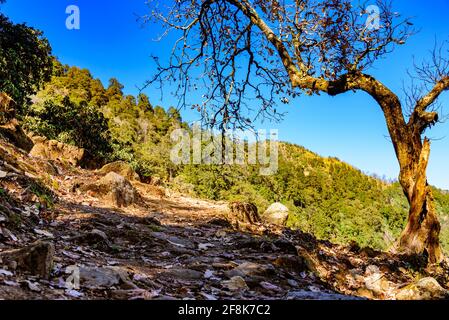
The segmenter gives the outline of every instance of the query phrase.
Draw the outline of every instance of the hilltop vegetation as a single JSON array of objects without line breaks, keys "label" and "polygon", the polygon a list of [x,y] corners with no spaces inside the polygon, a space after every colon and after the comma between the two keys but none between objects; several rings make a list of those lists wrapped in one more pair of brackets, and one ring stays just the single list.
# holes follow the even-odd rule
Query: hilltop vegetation
[{"label": "hilltop vegetation", "polygon": [[[232,201],[236,200],[254,202],[262,212],[273,202],[283,202],[291,211],[288,226],[314,234],[318,238],[344,244],[352,242],[377,249],[387,249],[399,235],[405,224],[408,210],[408,204],[398,183],[388,183],[366,175],[353,167],[334,158],[323,158],[297,145],[281,143],[279,153],[279,170],[274,176],[261,176],[257,165],[240,166],[192,165],[176,166],[170,160],[170,134],[173,129],[182,127],[188,129],[188,125],[182,122],[179,112],[173,108],[166,110],[160,106],[153,106],[147,96],[142,94],[137,97],[123,94],[123,87],[117,79],[111,79],[107,88],[87,70],[62,65],[56,61],[52,79],[35,97],[27,115],[23,120],[25,127],[29,130],[56,140],[85,148],[101,163],[116,160],[124,160],[131,164],[144,180],[159,180],[177,191],[206,199]],[[441,240],[444,249],[449,252],[449,232],[448,227],[449,195],[435,188],[436,207],[443,226]]]},{"label": "hilltop vegetation", "polygon": [[171,108],[166,111],[163,107],[151,105],[147,96],[142,94],[137,97],[126,95],[122,92],[123,86],[115,79],[111,79],[106,89],[99,79],[94,79],[88,70],[65,66],[55,60],[53,76],[43,89],[37,93],[27,113],[23,118],[23,124],[26,129],[40,135],[69,144],[84,148],[89,152],[99,165],[109,161],[122,160],[129,162],[143,178],[157,175],[167,180],[173,170],[170,166],[168,155],[170,139],[169,133],[175,128],[181,126],[181,117],[176,109]]},{"label": "hilltop vegetation", "polygon": [[[323,158],[297,145],[281,143],[279,153],[279,171],[273,176],[260,176],[258,166],[243,167],[239,166],[225,167],[203,166],[185,166],[177,179],[190,186],[196,196],[218,200],[238,200],[254,202],[262,213],[271,203],[279,201],[285,204],[292,211],[288,223],[290,227],[314,234],[317,238],[343,244],[354,242],[363,247],[367,246],[377,249],[386,250],[399,235],[405,224],[408,211],[408,204],[399,183],[389,183],[366,175],[359,170],[334,158]],[[449,249],[449,232],[448,228],[449,194],[434,188],[437,209],[442,225],[441,243],[447,253]]]}]

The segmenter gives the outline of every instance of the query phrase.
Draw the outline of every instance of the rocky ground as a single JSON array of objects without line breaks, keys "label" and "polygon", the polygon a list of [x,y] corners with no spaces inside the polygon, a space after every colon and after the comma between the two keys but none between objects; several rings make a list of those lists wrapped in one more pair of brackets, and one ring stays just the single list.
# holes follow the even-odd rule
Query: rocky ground
[{"label": "rocky ground", "polygon": [[420,261],[351,246],[345,247],[317,240],[309,235],[275,226],[258,223],[242,223],[229,218],[228,205],[189,198],[149,184],[140,183],[127,173],[120,175],[111,172],[81,170],[63,160],[48,160],[31,155],[0,139],[0,298],[7,299],[293,299],[446,299],[449,279],[445,264],[426,270]]}]

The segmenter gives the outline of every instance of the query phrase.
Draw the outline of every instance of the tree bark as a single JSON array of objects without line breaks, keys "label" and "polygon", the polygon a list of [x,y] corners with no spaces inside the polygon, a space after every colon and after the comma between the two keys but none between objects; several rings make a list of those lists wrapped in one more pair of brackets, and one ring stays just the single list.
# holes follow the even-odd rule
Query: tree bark
[{"label": "tree bark", "polygon": [[401,185],[410,205],[410,209],[407,224],[400,237],[397,248],[399,253],[410,255],[426,255],[430,264],[439,263],[443,258],[439,242],[440,225],[435,210],[431,187],[427,183],[426,173],[430,152],[430,141],[426,138],[422,144],[419,134],[409,144],[409,152],[407,162],[400,163],[401,168],[400,177],[400,181]]}]

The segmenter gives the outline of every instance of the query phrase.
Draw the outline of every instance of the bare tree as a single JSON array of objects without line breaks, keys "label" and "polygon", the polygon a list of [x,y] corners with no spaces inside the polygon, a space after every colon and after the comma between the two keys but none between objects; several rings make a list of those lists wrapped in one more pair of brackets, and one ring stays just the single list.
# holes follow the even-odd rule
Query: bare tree
[{"label": "bare tree", "polygon": [[[393,12],[391,4],[386,0],[378,0],[375,7],[349,0],[182,0],[163,1],[149,0],[151,11],[147,18],[161,24],[163,29],[162,37],[169,35],[174,44],[168,64],[164,65],[155,57],[158,67],[154,76],[146,85],[175,83],[175,95],[179,97],[180,107],[196,108],[210,124],[224,129],[231,126],[240,128],[249,126],[258,116],[277,119],[281,116],[276,109],[277,103],[288,103],[290,98],[301,94],[316,95],[323,93],[333,96],[352,91],[362,91],[373,97],[383,112],[400,167],[399,181],[410,204],[408,223],[398,242],[397,250],[406,254],[426,254],[430,263],[441,262],[442,256],[439,244],[440,225],[435,212],[431,189],[427,184],[426,171],[430,150],[430,140],[423,137],[424,132],[438,121],[438,114],[434,108],[441,93],[449,88],[449,62],[442,51],[434,49],[431,62],[416,66],[415,80],[420,80],[421,84],[410,91],[404,104],[394,92],[366,72],[381,57],[393,51],[396,46],[403,45],[414,32],[410,21]],[[373,9],[374,14],[368,18],[366,8]],[[405,105],[412,106],[408,115]]]}]

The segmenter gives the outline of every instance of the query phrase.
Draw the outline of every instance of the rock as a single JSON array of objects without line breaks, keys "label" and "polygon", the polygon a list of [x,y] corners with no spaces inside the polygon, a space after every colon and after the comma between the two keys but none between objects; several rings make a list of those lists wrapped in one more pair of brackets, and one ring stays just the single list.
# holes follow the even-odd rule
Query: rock
[{"label": "rock", "polygon": [[74,239],[78,243],[88,244],[89,245],[95,248],[108,249],[110,248],[110,244],[109,240],[107,236],[103,231],[95,229],[92,230],[86,233],[76,237]]},{"label": "rock", "polygon": [[233,269],[225,272],[227,276],[231,277],[238,276],[244,277],[265,276],[269,276],[274,274],[275,273],[275,269],[272,265],[268,265],[249,262],[246,262],[239,265]]},{"label": "rock", "polygon": [[429,300],[444,299],[449,296],[448,291],[441,286],[434,278],[430,277],[426,277],[419,280],[402,288],[398,289],[395,296],[397,300]]},{"label": "rock", "polygon": [[39,285],[38,283],[34,283],[30,281],[24,281],[27,283],[28,287],[31,291],[37,292],[41,292],[42,290]]},{"label": "rock", "polygon": [[153,226],[162,227],[162,223],[157,219],[153,217],[144,217],[142,220],[143,223],[147,225]]},{"label": "rock", "polygon": [[281,226],[285,226],[287,222],[289,215],[289,210],[287,207],[280,203],[273,203],[273,204],[269,206],[262,216],[262,219],[266,222],[272,224]]},{"label": "rock", "polygon": [[100,169],[98,173],[106,175],[112,172],[116,173],[122,176],[131,181],[140,181],[139,175],[133,170],[129,164],[123,161],[118,161],[111,163],[107,164]]},{"label": "rock", "polygon": [[302,261],[303,261],[306,268],[306,270],[308,270],[314,274],[317,277],[323,281],[324,281],[329,278],[330,273],[322,264],[317,254],[311,252],[299,246],[297,248],[299,257],[301,257]]},{"label": "rock", "polygon": [[1,269],[0,270],[0,276],[13,276],[13,273],[7,270]]},{"label": "rock", "polygon": [[239,276],[235,276],[228,280],[222,282],[223,287],[224,287],[231,291],[241,291],[248,290],[249,288],[243,278]]},{"label": "rock", "polygon": [[125,178],[113,172],[111,172],[97,182],[93,184],[91,184],[80,186],[80,190],[83,192],[90,192],[96,195],[104,197],[109,197],[112,204],[121,207],[126,207],[136,202],[138,198],[137,192],[130,182]]},{"label": "rock", "polygon": [[53,266],[54,254],[54,248],[53,244],[46,242],[38,242],[30,246],[20,249],[1,252],[0,257],[4,264],[16,263],[18,270],[21,270],[32,273],[31,274],[40,276],[44,278],[49,278]]},{"label": "rock", "polygon": [[74,289],[70,290],[66,290],[65,294],[68,296],[75,298],[79,298],[84,296],[84,294],[76,290],[72,290]]},{"label": "rock", "polygon": [[228,220],[221,218],[213,218],[206,223],[210,225],[219,226],[225,228],[232,228],[232,224],[230,224]]},{"label": "rock", "polygon": [[88,237],[94,239],[95,242],[102,242],[100,241],[108,242],[108,238],[106,234],[102,231],[97,229],[94,229],[89,232]]},{"label": "rock", "polygon": [[262,281],[259,285],[266,290],[276,292],[282,292],[282,289],[279,287],[271,283],[264,281]]},{"label": "rock", "polygon": [[16,113],[15,112],[15,107],[16,105],[13,99],[9,97],[6,93],[2,92],[0,94],[0,125],[3,125],[7,123],[11,120],[15,118]]},{"label": "rock", "polygon": [[362,300],[364,299],[352,296],[347,296],[335,293],[317,292],[302,290],[298,291],[291,291],[287,296],[287,300],[328,300],[326,301],[335,300]]},{"label": "rock", "polygon": [[138,288],[136,289],[120,290],[116,290],[111,293],[111,294],[114,299],[121,300],[150,300],[154,298],[157,294],[156,292],[152,292],[142,289]]},{"label": "rock", "polygon": [[[379,267],[372,265],[367,267],[365,272],[366,276],[364,279],[365,288],[368,292],[362,290],[358,292],[364,296],[368,298],[384,298],[390,295],[392,287],[392,283],[391,283],[386,279],[384,274],[380,272]],[[362,294],[365,292],[367,294]]]},{"label": "rock", "polygon": [[74,166],[80,166],[87,156],[86,151],[82,148],[80,148],[62,143],[54,140],[48,140],[43,137],[38,137],[36,136],[32,138],[34,143],[35,143],[29,154],[31,156],[41,158],[46,160],[50,160],[66,162]]},{"label": "rock", "polygon": [[198,245],[198,250],[202,251],[206,251],[210,249],[208,248],[212,248],[216,246],[215,245],[210,243],[201,243],[199,244]]},{"label": "rock", "polygon": [[303,258],[299,256],[295,255],[284,255],[277,257],[273,264],[277,267],[283,268],[292,272],[296,272],[297,273],[303,271],[307,271],[308,269],[306,264]]},{"label": "rock", "polygon": [[8,122],[4,124],[0,125],[0,134],[4,137],[11,143],[17,147],[27,152],[31,151],[33,147],[33,143],[31,139],[26,135],[19,123],[17,119],[13,119]]},{"label": "rock", "polygon": [[51,233],[45,230],[43,230],[35,228],[34,231],[35,233],[44,237],[50,238],[54,238],[54,235]]},{"label": "rock", "polygon": [[248,223],[252,224],[261,222],[260,216],[259,216],[257,207],[253,203],[237,202],[233,202],[229,204],[230,211],[229,216],[230,220],[239,222]]},{"label": "rock", "polygon": [[121,282],[125,283],[129,282],[128,276],[126,272],[122,269],[116,267],[109,266],[105,267],[80,267],[80,282],[81,286],[89,289],[108,288],[119,285]]},{"label": "rock", "polygon": [[174,278],[178,280],[190,281],[201,280],[203,279],[204,275],[203,273],[195,270],[190,269],[178,268],[174,268],[162,273],[165,275],[167,275]]},{"label": "rock", "polygon": [[163,232],[151,232],[151,234],[154,238],[165,241],[172,245],[176,247],[191,249],[195,249],[196,247],[194,243],[188,239],[186,238],[181,238],[174,236],[169,235]]}]

